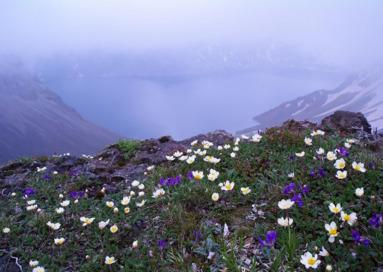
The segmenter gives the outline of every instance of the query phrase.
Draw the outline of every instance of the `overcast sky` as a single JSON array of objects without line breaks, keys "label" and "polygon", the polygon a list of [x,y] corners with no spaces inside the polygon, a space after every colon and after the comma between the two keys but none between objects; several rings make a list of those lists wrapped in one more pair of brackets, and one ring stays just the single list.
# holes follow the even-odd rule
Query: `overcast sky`
[{"label": "overcast sky", "polygon": [[346,65],[381,59],[383,44],[383,0],[322,0],[318,1],[308,0],[227,0],[0,0],[0,51],[26,55],[49,54],[56,51],[67,50],[87,50],[94,49],[130,51],[157,48],[169,49],[199,44],[214,43],[234,45],[251,45],[258,42],[283,42],[299,46],[330,62]]}]

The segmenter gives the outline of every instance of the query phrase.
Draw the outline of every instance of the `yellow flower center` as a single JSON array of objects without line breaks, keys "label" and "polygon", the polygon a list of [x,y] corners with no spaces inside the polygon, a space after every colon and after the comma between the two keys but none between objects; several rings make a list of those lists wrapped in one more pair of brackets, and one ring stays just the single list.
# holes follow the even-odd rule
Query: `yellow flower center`
[{"label": "yellow flower center", "polygon": [[350,219],[350,215],[346,214],[344,215],[344,219],[347,223]]},{"label": "yellow flower center", "polygon": [[339,208],[335,207],[334,209],[333,207],[333,212],[335,213],[339,213],[340,212]]},{"label": "yellow flower center", "polygon": [[307,260],[309,261],[307,261],[310,266],[312,266],[316,263],[316,259],[312,257]]},{"label": "yellow flower center", "polygon": [[225,186],[226,190],[231,190],[231,185],[230,184],[226,184]]},{"label": "yellow flower center", "polygon": [[331,236],[335,236],[337,233],[337,229],[331,229],[330,228],[329,233]]}]

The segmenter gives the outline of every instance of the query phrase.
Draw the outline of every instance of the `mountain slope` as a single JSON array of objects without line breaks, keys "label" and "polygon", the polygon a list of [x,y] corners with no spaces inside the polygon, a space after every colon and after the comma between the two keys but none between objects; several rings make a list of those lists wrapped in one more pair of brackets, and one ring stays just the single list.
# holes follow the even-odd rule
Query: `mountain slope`
[{"label": "mountain slope", "polygon": [[118,136],[91,123],[85,120],[75,111],[63,103],[61,99],[55,94],[41,85],[37,80],[27,73],[23,72],[5,72],[0,70],[0,107],[1,111],[0,120],[0,162],[24,156],[69,152],[77,154],[95,152],[107,144],[113,143],[118,137]]},{"label": "mountain slope", "polygon": [[289,119],[302,120],[318,121],[338,110],[362,112],[367,118],[373,127],[378,128],[383,128],[383,77],[381,73],[372,73],[355,75],[350,77],[335,90],[320,90],[288,102],[286,102],[253,118],[257,123],[254,127],[248,128],[238,133],[247,133],[275,125],[277,125]]}]

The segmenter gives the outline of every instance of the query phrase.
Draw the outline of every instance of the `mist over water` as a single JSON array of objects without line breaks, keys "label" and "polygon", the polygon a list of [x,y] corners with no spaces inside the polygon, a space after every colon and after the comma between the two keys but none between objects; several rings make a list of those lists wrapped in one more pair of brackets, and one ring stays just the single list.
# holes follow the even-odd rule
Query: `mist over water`
[{"label": "mist over water", "polygon": [[[126,137],[144,138],[170,134],[177,139],[216,129],[225,129],[232,132],[254,125],[251,118],[283,102],[319,89],[333,89],[341,83],[347,75],[382,63],[383,35],[383,2],[379,0],[351,1],[335,0],[312,1],[294,0],[235,0],[164,0],[160,1],[148,0],[33,0],[5,0],[0,2],[0,54],[11,54],[21,58],[50,90],[59,94],[68,105],[74,108],[87,119]],[[52,62],[44,68],[33,70],[38,63],[47,58]]]},{"label": "mist over water", "polygon": [[255,125],[251,118],[255,115],[267,110],[272,106],[276,106],[283,102],[322,88],[334,88],[343,78],[337,75],[326,74],[314,75],[306,77],[287,75],[276,75],[257,73],[246,73],[228,77],[211,77],[188,81],[183,81],[171,84],[155,81],[132,79],[105,79],[99,78],[90,80],[84,78],[51,82],[46,83],[58,92],[64,101],[76,108],[84,117],[105,127],[127,137],[140,138],[147,138],[168,135],[180,139],[204,132],[220,129],[224,129],[233,132]]}]

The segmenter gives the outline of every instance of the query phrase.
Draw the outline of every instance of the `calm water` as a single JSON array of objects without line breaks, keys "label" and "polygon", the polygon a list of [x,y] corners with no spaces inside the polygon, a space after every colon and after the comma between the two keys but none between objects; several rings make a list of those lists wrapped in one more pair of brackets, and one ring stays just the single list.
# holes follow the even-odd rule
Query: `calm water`
[{"label": "calm water", "polygon": [[284,102],[319,89],[331,89],[335,87],[342,81],[344,77],[326,74],[297,76],[293,75],[278,75],[247,73],[228,77],[220,76],[177,80],[157,79],[115,78],[86,78],[68,79],[46,83],[60,95],[66,103],[73,107],[87,119],[91,121],[127,137],[140,138],[157,137],[163,135],[171,135],[176,138],[182,138],[217,129],[224,129],[233,132],[253,125],[252,117]]}]

